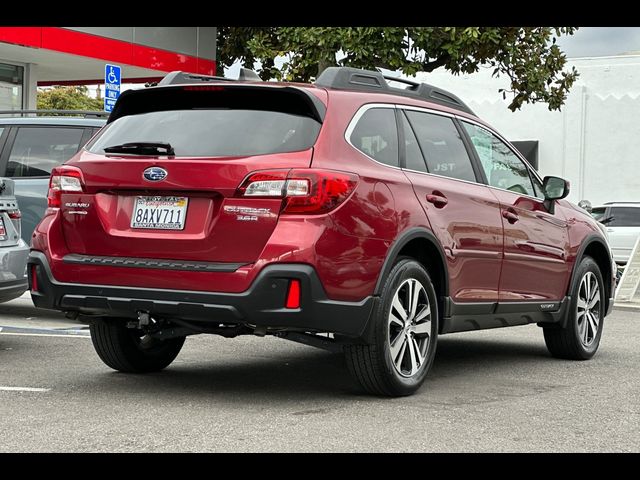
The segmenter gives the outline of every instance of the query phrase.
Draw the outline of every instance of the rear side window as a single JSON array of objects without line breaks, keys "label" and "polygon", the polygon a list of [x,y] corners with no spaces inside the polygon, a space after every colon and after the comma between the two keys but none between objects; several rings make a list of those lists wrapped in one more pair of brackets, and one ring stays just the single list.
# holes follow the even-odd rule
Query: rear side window
[{"label": "rear side window", "polygon": [[68,160],[78,151],[84,131],[82,128],[35,127],[21,127],[18,131],[9,156],[6,172],[7,177],[22,177],[49,176],[52,169]]},{"label": "rear side window", "polygon": [[611,220],[607,222],[607,226],[616,227],[636,227],[640,226],[640,208],[632,207],[611,207],[610,212]]},{"label": "rear side window", "polygon": [[457,179],[475,182],[476,178],[471,161],[458,131],[451,118],[420,112],[407,110],[406,114],[420,145],[421,150],[424,155],[429,173],[436,174]]},{"label": "rear side window", "polygon": [[391,166],[399,166],[398,155],[398,141],[397,128],[394,109],[390,108],[371,108],[365,112],[359,120],[352,132],[349,138],[350,142],[359,150],[379,162]]}]

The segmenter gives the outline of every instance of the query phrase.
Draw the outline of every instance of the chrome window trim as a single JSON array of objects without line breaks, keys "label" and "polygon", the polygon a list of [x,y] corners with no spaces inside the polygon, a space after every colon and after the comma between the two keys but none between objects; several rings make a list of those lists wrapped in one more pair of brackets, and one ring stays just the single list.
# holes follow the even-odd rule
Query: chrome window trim
[{"label": "chrome window trim", "polygon": [[414,106],[410,105],[404,105],[396,104],[396,108],[403,110],[410,110],[433,114],[445,117],[452,118],[456,118],[456,116],[447,112],[436,110],[430,108]]},{"label": "chrome window trim", "polygon": [[477,181],[470,181],[428,172],[416,171],[416,170],[389,165],[378,161],[356,147],[350,140],[351,135],[361,117],[370,109],[375,108],[383,108],[418,111],[446,117],[460,121],[464,121],[478,126],[488,131],[493,134],[506,144],[509,149],[523,162],[530,172],[532,172],[539,181],[543,183],[538,173],[519,152],[515,152],[508,141],[501,135],[492,128],[482,123],[469,118],[429,108],[403,104],[377,103],[370,103],[361,106],[356,112],[350,121],[344,135],[345,141],[358,152],[374,162],[385,167],[424,175],[428,175],[474,185],[479,185],[532,199],[542,203],[545,198],[540,198],[507,190]]},{"label": "chrome window trim", "polygon": [[489,185],[480,182],[474,181],[470,181],[442,175],[428,172],[418,171],[411,169],[405,168],[401,168],[401,170],[413,173],[437,177],[454,181],[461,182],[473,185],[486,187]]}]

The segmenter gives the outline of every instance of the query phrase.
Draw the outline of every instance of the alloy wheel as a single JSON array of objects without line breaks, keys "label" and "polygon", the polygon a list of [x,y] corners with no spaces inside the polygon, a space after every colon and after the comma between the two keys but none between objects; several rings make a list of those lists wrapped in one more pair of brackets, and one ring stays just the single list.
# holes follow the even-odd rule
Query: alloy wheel
[{"label": "alloy wheel", "polygon": [[388,337],[391,360],[398,373],[404,377],[412,377],[418,373],[425,364],[431,336],[431,310],[428,295],[422,283],[413,277],[404,281],[395,292],[388,316]]},{"label": "alloy wheel", "polygon": [[598,282],[596,276],[591,272],[587,272],[582,278],[578,292],[577,307],[577,311],[578,335],[582,344],[586,347],[590,346],[596,339],[600,322],[600,291]]}]

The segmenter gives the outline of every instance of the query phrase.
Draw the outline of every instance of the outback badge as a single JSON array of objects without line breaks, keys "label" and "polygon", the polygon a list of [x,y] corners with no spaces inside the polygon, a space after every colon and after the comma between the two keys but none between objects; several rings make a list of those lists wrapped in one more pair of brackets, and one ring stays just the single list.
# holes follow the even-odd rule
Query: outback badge
[{"label": "outback badge", "polygon": [[164,169],[159,167],[150,167],[144,170],[143,175],[144,179],[150,181],[155,182],[164,180],[168,176],[168,172]]}]

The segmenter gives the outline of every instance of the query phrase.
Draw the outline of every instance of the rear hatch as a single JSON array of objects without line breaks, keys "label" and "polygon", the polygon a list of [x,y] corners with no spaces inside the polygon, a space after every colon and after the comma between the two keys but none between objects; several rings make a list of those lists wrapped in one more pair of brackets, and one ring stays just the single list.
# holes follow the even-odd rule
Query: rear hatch
[{"label": "rear hatch", "polygon": [[324,112],[322,103],[310,94],[298,88],[237,85],[230,86],[224,85],[161,87],[123,93],[106,126],[68,165],[81,171],[82,191],[61,193],[60,202],[64,237],[70,252],[80,255],[239,263],[251,263],[257,259],[276,225],[283,200],[239,197],[236,192],[249,173],[261,170],[304,168],[310,166],[314,144],[319,132]]},{"label": "rear hatch", "polygon": [[20,213],[14,193],[14,181],[10,179],[0,177],[0,248],[18,245],[21,234],[21,226]]}]

